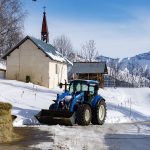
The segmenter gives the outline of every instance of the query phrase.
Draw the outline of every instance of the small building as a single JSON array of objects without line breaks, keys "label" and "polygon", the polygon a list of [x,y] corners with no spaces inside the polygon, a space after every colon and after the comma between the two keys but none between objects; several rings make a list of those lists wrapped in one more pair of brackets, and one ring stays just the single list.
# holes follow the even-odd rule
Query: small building
[{"label": "small building", "polygon": [[15,47],[6,53],[3,57],[6,61],[6,69],[7,67],[6,73],[6,77],[7,79],[18,80],[26,82],[30,82],[44,86],[49,88],[53,88],[57,86],[59,82],[64,82],[64,80],[67,80],[67,64],[66,59],[64,59],[60,53],[50,44],[44,42],[44,41],[34,38],[35,37],[26,36],[22,41],[18,43]]},{"label": "small building", "polygon": [[50,88],[53,88],[57,86],[60,82],[64,82],[64,80],[67,80],[67,63],[69,63],[67,59],[63,58],[61,54],[50,44],[48,43],[49,41],[49,35],[45,9],[44,8],[41,35],[41,40],[33,37],[27,36],[21,41],[13,48],[5,54],[2,58],[6,60],[6,66],[7,68],[6,73],[6,77],[7,79],[18,80],[26,82],[30,82]]},{"label": "small building", "polygon": [[81,79],[94,80],[98,80],[100,84],[100,88],[101,86],[103,89],[104,85],[104,74],[107,74],[108,70],[107,72],[107,67],[105,62],[74,62],[73,65],[71,72],[72,74],[72,78],[75,79]]}]

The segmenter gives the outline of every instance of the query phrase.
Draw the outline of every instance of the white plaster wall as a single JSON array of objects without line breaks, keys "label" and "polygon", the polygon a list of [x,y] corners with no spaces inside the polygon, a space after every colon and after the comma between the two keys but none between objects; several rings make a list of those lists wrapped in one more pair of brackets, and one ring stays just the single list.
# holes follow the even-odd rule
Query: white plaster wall
[{"label": "white plaster wall", "polygon": [[[50,62],[49,65],[49,88],[53,88],[57,86],[58,86],[59,83],[62,82],[64,83],[64,80],[67,80],[67,64],[63,63],[56,62],[58,63],[54,62]],[[57,67],[56,66],[57,63]],[[56,71],[57,68],[57,72]]]},{"label": "white plaster wall", "polygon": [[31,80],[31,82],[44,86],[49,87],[49,70],[48,72],[49,66],[49,61],[50,59],[39,49],[28,39],[17,49],[12,52],[7,58],[7,64],[6,62],[7,69],[6,74],[6,78],[11,79],[20,80],[25,82],[26,80],[26,76],[30,76]]}]

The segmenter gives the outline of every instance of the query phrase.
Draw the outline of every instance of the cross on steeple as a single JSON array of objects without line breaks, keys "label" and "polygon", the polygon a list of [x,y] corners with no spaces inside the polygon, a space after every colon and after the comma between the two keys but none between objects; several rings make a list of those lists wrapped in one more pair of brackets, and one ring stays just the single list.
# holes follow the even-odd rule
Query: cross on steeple
[{"label": "cross on steeple", "polygon": [[47,23],[46,16],[46,12],[45,11],[46,7],[44,5],[43,10],[44,8],[43,17],[42,27],[41,34],[41,40],[45,41],[46,43],[49,42],[49,38],[48,34],[49,36]]},{"label": "cross on steeple", "polygon": [[45,13],[46,7],[45,5],[43,8]]}]

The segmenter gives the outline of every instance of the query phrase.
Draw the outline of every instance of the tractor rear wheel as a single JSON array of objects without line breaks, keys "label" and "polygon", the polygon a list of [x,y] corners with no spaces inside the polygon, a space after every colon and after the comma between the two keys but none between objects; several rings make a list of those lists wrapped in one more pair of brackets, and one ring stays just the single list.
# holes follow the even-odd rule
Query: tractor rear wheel
[{"label": "tractor rear wheel", "polygon": [[81,104],[83,105],[79,105],[79,106],[76,113],[76,121],[78,125],[80,125],[85,126],[90,124],[91,120],[91,110],[90,106],[86,104]]},{"label": "tractor rear wheel", "polygon": [[97,105],[95,110],[92,111],[92,121],[91,119],[92,124],[96,125],[100,125],[104,124],[106,116],[106,105],[105,100],[101,100]]}]

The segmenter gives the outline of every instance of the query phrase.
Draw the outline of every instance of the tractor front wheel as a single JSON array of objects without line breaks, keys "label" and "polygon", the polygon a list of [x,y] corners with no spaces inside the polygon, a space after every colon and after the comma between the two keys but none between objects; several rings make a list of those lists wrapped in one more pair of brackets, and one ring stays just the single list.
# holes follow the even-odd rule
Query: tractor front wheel
[{"label": "tractor front wheel", "polygon": [[54,103],[50,105],[49,110],[53,110],[56,109],[56,104]]},{"label": "tractor front wheel", "polygon": [[90,124],[91,120],[91,110],[90,106],[86,104],[81,104],[83,105],[79,105],[79,106],[76,113],[76,121],[78,125],[80,125],[85,126]]},{"label": "tractor front wheel", "polygon": [[92,121],[91,119],[92,124],[96,125],[100,125],[104,124],[106,116],[106,105],[105,100],[101,100],[97,105],[96,109],[92,111]]}]

